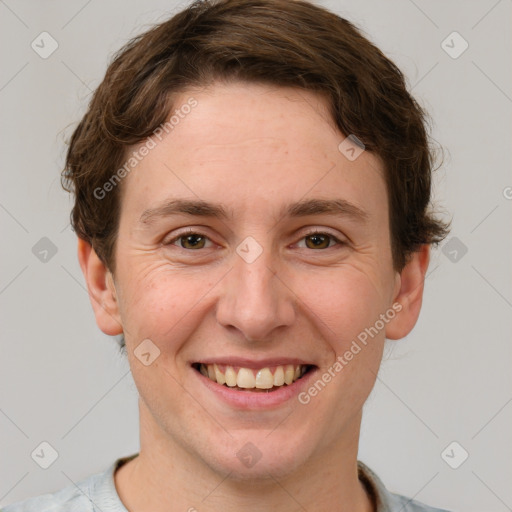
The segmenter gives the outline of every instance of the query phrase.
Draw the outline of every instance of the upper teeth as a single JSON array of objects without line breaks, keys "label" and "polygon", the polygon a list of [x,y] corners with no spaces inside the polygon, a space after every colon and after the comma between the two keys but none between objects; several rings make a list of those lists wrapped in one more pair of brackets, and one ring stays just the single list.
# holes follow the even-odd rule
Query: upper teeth
[{"label": "upper teeth", "polygon": [[307,366],[303,365],[280,365],[272,368],[266,367],[255,370],[243,367],[221,366],[214,364],[200,364],[200,372],[219,384],[224,384],[230,387],[237,387],[248,389],[254,388],[263,389],[269,389],[275,386],[279,387],[285,384],[289,385],[301,377],[307,371]]}]

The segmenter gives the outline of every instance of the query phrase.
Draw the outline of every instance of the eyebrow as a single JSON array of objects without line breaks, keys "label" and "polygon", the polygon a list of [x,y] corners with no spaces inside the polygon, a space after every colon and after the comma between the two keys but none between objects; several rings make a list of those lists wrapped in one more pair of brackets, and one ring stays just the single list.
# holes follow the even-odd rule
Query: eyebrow
[{"label": "eyebrow", "polygon": [[[181,214],[200,217],[210,217],[224,220],[228,220],[233,217],[233,212],[225,209],[222,205],[210,203],[202,200],[175,199],[171,199],[156,207],[145,210],[140,217],[139,222],[145,224],[151,224],[154,220]],[[281,209],[278,218],[289,218],[323,214],[339,215],[350,218],[359,222],[365,222],[368,218],[368,213],[357,206],[343,199],[309,199],[299,201],[286,206]]]},{"label": "eyebrow", "polygon": [[144,224],[149,224],[157,218],[163,218],[175,215],[182,214],[193,216],[206,217],[211,217],[228,220],[230,216],[224,207],[201,200],[172,199],[167,201],[163,204],[156,207],[145,210],[140,217],[139,221]]}]

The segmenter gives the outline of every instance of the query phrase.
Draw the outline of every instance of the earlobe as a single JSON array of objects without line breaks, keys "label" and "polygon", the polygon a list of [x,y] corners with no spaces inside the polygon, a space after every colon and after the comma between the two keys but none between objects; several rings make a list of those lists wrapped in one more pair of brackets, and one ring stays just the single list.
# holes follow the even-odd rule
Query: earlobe
[{"label": "earlobe", "polygon": [[78,259],[86,282],[90,300],[92,305],[98,327],[107,335],[115,336],[123,333],[115,287],[111,272],[106,267],[90,244],[86,241],[78,238]]},{"label": "earlobe", "polygon": [[424,280],[428,267],[430,256],[430,245],[424,244],[420,249],[412,254],[408,262],[402,270],[397,281],[398,292],[394,296],[393,304],[398,303],[401,305],[401,309],[391,321],[387,324],[385,332],[386,338],[395,340],[400,339],[408,335],[418,320],[421,308],[424,288]]}]

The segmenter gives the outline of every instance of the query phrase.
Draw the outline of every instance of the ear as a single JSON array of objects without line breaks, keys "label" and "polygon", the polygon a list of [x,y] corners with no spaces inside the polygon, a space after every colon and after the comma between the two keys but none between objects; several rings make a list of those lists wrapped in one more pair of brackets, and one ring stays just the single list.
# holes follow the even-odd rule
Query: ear
[{"label": "ear", "polygon": [[397,313],[394,318],[387,323],[385,331],[386,338],[394,340],[400,339],[406,336],[412,330],[416,323],[420,313],[422,302],[424,287],[424,281],[430,258],[430,244],[423,244],[420,249],[412,254],[408,262],[400,273],[397,273],[397,283],[395,289],[395,297],[393,303],[401,304],[401,310],[396,309]]},{"label": "ear", "polygon": [[90,300],[95,314],[97,325],[105,334],[113,336],[123,333],[114,283],[111,273],[99,258],[90,244],[84,240],[79,238],[78,241],[78,257],[80,265],[86,281]]}]

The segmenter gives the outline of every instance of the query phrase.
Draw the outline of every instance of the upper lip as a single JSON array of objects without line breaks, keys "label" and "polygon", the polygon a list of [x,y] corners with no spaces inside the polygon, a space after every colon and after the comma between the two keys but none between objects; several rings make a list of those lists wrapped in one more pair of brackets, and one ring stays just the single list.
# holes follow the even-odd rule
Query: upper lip
[{"label": "upper lip", "polygon": [[241,367],[254,369],[277,366],[294,365],[314,366],[312,363],[299,358],[281,357],[277,357],[261,359],[258,360],[240,357],[213,357],[209,358],[202,358],[191,362],[191,364],[218,364],[235,367]]}]

